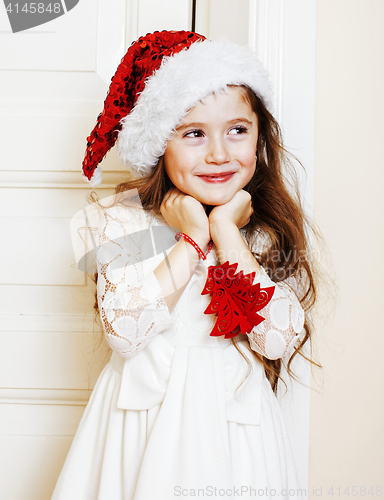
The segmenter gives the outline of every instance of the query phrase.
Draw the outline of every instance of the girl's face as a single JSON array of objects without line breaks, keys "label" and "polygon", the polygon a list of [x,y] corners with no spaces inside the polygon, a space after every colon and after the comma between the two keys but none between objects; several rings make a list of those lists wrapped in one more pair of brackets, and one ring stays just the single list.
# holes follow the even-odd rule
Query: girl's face
[{"label": "girl's face", "polygon": [[256,155],[258,136],[258,127],[257,118],[250,105],[244,97],[244,91],[239,87],[229,87],[219,95],[211,94],[196,105],[186,116],[173,137],[168,143],[164,154],[165,170],[175,187],[206,205],[221,205],[226,203],[251,180],[256,168]]}]

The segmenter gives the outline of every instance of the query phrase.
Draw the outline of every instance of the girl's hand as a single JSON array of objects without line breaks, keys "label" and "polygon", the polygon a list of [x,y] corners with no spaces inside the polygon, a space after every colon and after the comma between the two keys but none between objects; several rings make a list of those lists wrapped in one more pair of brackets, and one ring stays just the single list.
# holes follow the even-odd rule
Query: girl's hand
[{"label": "girl's hand", "polygon": [[238,264],[237,272],[242,271],[246,274],[253,272],[260,273],[260,267],[243,238],[239,230],[248,223],[253,212],[251,196],[247,191],[239,190],[230,201],[223,205],[215,207],[210,214],[209,218],[210,226],[210,234],[216,248],[217,256],[221,264],[226,262]]},{"label": "girl's hand", "polygon": [[166,194],[160,208],[161,213],[169,225],[179,229],[184,233],[191,237],[203,250],[208,244],[210,240],[209,222],[206,214],[204,208],[201,203],[194,198],[180,191],[176,188],[169,190]]},{"label": "girl's hand", "polygon": [[248,223],[253,212],[251,195],[247,192],[240,189],[230,201],[223,205],[217,206],[212,210],[209,216],[209,221],[211,234],[219,227],[224,227],[229,224],[233,224],[239,229],[243,227]]}]

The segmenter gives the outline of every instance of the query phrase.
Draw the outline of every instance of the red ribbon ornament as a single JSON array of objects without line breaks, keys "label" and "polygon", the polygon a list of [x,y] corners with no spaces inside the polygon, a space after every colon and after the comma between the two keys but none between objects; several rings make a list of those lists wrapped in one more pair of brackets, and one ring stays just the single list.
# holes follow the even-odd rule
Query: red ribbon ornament
[{"label": "red ribbon ornament", "polygon": [[238,263],[230,264],[227,262],[219,266],[210,266],[208,269],[208,276],[203,290],[201,295],[211,294],[212,298],[210,303],[204,312],[206,314],[217,314],[217,319],[213,329],[209,336],[219,336],[223,335],[227,339],[235,337],[239,333],[245,334],[250,333],[253,328],[266,319],[257,313],[269,303],[273,295],[275,287],[261,288],[260,283],[252,285],[256,274],[255,272],[245,275],[241,270],[235,275]]}]

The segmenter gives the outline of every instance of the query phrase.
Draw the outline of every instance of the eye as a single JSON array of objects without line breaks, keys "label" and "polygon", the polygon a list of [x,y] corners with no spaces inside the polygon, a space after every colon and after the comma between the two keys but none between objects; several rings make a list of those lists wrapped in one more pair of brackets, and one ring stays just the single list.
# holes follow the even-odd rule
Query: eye
[{"label": "eye", "polygon": [[248,132],[248,129],[244,126],[237,126],[229,130],[229,135],[237,135],[244,134]]},{"label": "eye", "polygon": [[194,138],[200,138],[204,136],[204,134],[202,130],[197,129],[185,133],[183,137]]}]

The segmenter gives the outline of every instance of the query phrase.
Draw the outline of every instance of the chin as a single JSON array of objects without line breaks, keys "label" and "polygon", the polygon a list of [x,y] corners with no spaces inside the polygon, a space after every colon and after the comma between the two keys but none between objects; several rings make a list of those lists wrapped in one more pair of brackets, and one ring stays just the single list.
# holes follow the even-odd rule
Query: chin
[{"label": "chin", "polygon": [[203,204],[209,206],[218,206],[223,205],[228,202],[232,199],[235,193],[230,195],[226,195],[218,196],[220,195],[215,196],[211,196],[203,197],[199,198],[198,201]]}]

